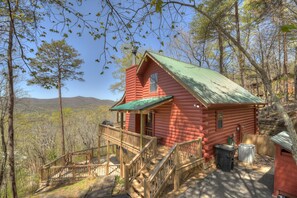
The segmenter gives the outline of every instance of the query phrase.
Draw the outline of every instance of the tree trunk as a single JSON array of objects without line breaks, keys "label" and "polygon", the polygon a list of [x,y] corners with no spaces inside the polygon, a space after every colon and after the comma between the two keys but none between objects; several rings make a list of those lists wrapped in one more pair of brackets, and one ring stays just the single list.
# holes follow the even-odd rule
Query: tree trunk
[{"label": "tree trunk", "polygon": [[287,39],[286,32],[284,32],[283,39],[283,44],[284,60],[283,64],[284,74],[284,96],[285,102],[288,102],[289,99],[288,94],[289,96],[288,89],[288,68],[287,64],[288,60],[287,45]]},{"label": "tree trunk", "polygon": [[62,151],[62,155],[65,155],[65,140],[64,125],[63,108],[62,104],[62,100],[61,85],[61,72],[59,67],[58,87],[58,91],[59,103],[60,112],[61,126],[61,141]]},{"label": "tree trunk", "polygon": [[7,146],[5,141],[4,128],[4,116],[2,113],[1,117],[0,122],[1,140],[2,150],[4,157],[3,156],[0,172],[0,188],[2,185],[4,176],[6,167],[7,157]]},{"label": "tree trunk", "polygon": [[[240,73],[241,83],[242,87],[246,87],[245,82],[245,72],[244,59],[240,50],[238,50],[238,61],[240,69]],[[235,7],[235,16],[236,30],[236,34],[237,42],[241,45],[240,28],[239,18],[238,9],[238,1],[236,1],[234,5]]]},{"label": "tree trunk", "polygon": [[219,56],[219,72],[224,75],[224,50],[223,41],[222,34],[219,30],[218,33],[218,37],[219,53],[220,53]]},{"label": "tree trunk", "polygon": [[297,161],[297,134],[295,130],[294,125],[292,121],[284,109],[279,100],[276,96],[272,89],[272,85],[271,82],[268,77],[265,70],[263,70],[246,50],[238,43],[236,39],[229,34],[218,22],[214,20],[205,12],[197,7],[194,7],[196,11],[200,13],[210,20],[234,45],[242,52],[249,61],[254,68],[258,71],[262,78],[263,83],[267,90],[271,96],[272,101],[276,107],[278,113],[280,117],[284,120],[287,131],[292,142],[292,153],[295,160],[296,163]]},{"label": "tree trunk", "polygon": [[14,23],[13,15],[9,0],[7,0],[8,5],[9,7],[10,17],[8,41],[7,55],[8,81],[8,93],[9,97],[8,104],[8,159],[10,170],[9,174],[11,182],[12,193],[14,198],[18,198],[17,191],[16,182],[15,171],[14,150],[14,96],[14,85],[13,66],[12,57],[13,45]]},{"label": "tree trunk", "polygon": [[294,73],[294,99],[297,100],[297,48],[295,48],[295,58]]},{"label": "tree trunk", "polygon": [[278,67],[279,69],[277,73],[277,83],[279,84],[278,88],[279,87],[278,93],[283,93],[283,90],[281,85],[280,87],[281,81],[282,69],[283,69],[282,65],[282,61],[280,60],[282,60],[281,39],[281,34],[279,31],[278,36],[278,56],[279,54],[278,59]]}]

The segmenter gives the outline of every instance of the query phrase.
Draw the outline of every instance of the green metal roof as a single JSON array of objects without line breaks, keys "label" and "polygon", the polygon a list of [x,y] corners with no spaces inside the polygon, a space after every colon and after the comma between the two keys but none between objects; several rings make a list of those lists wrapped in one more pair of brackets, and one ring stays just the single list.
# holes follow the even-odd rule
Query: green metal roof
[{"label": "green metal roof", "polygon": [[292,142],[287,132],[285,131],[283,131],[279,133],[278,134],[273,136],[272,138],[271,136],[271,140],[277,144],[278,144],[284,148],[285,149],[291,152],[292,152]]},{"label": "green metal roof", "polygon": [[205,105],[214,104],[262,104],[265,102],[258,97],[255,96],[245,89],[221,74],[212,70],[203,68],[190,64],[176,60],[175,59],[158,54],[150,52],[146,52],[156,61],[168,72],[181,84],[191,93]]},{"label": "green metal roof", "polygon": [[155,106],[163,102],[168,101],[174,97],[172,96],[164,96],[160,97],[155,97],[145,98],[137,100],[132,101],[121,105],[115,106],[110,109],[112,111],[135,111],[139,110],[139,111],[147,109]]}]

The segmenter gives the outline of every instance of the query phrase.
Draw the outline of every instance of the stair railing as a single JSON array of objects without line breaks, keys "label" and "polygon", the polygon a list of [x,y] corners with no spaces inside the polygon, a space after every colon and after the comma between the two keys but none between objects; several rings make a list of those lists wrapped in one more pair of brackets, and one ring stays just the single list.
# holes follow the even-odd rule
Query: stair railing
[{"label": "stair railing", "polygon": [[140,153],[135,156],[128,164],[125,164],[124,169],[125,186],[125,190],[128,190],[130,187],[132,183],[132,182],[145,166],[145,165],[151,161],[156,154],[157,148],[157,139],[156,137],[152,137],[152,138],[143,148],[140,152]]},{"label": "stair railing", "polygon": [[153,197],[158,197],[168,184],[170,179],[173,178],[174,184],[174,189],[176,190],[179,188],[180,182],[181,173],[191,169],[202,164],[203,163],[202,152],[202,139],[200,138],[198,139],[176,144],[171,148],[167,154],[162,160],[155,168],[152,173],[148,178],[144,180],[144,197],[148,198]]}]

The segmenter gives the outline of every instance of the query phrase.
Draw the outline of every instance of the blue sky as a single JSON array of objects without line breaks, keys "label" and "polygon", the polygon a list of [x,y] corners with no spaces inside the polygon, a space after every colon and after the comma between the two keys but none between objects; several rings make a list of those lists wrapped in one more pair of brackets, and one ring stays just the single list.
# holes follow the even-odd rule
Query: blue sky
[{"label": "blue sky", "polygon": [[[112,72],[114,71],[115,67],[110,66],[110,69],[106,70],[104,74],[100,75],[103,66],[96,62],[95,62],[102,50],[103,40],[98,40],[94,41],[93,37],[86,32],[79,38],[75,33],[71,34],[66,39],[67,43],[72,46],[81,54],[81,58],[84,60],[84,64],[82,65],[81,70],[84,71],[84,82],[74,81],[69,81],[65,82],[66,86],[63,88],[62,93],[63,97],[71,97],[78,96],[93,97],[101,99],[106,99],[117,100],[121,98],[123,93],[114,93],[109,89],[111,85],[117,80],[112,77]],[[57,90],[54,89],[50,90],[46,90],[38,86],[28,86],[26,81],[20,82],[20,87],[26,92],[29,97],[40,98],[54,98],[58,96]],[[99,6],[100,0],[96,3],[93,1],[86,1],[83,6],[79,7],[79,10],[84,13],[88,13],[90,12],[95,15],[98,11],[96,7]],[[155,50],[159,50],[161,46],[157,39],[151,36],[148,38],[141,41],[146,44],[145,48]],[[49,42],[52,40],[58,40],[63,38],[61,34],[54,33],[48,32],[47,37],[44,39]],[[49,29],[53,26],[48,20],[42,22],[42,25]],[[118,58],[121,54],[119,53],[115,54]],[[25,75],[25,79],[29,78]],[[75,29],[72,31],[75,32]]]}]

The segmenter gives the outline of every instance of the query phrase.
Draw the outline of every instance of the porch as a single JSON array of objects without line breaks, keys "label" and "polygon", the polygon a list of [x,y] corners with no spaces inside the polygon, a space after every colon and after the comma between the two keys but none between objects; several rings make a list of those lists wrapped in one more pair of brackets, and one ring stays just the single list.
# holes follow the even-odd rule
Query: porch
[{"label": "porch", "polygon": [[161,145],[157,145],[157,138],[155,137],[145,135],[127,131],[120,128],[117,128],[104,125],[100,125],[99,130],[98,143],[103,139],[106,141],[107,146],[113,144],[117,145],[117,155],[120,162],[120,176],[124,178],[125,182],[125,189],[131,197],[158,197],[167,186],[174,186],[175,191],[179,188],[182,175],[186,172],[203,165],[204,161],[202,157],[202,145],[201,138],[181,143],[176,143],[172,148],[165,147]]},{"label": "porch", "polygon": [[157,145],[157,138],[128,131],[118,128],[104,125],[100,125],[98,136],[98,147],[70,153],[68,153],[49,163],[43,166],[40,171],[41,184],[45,185],[49,185],[53,183],[67,180],[76,181],[91,176],[119,175],[125,180],[125,189],[131,197],[158,197],[167,186],[174,186],[174,189],[178,189],[182,175],[186,172],[202,165],[204,161],[202,157],[202,146],[200,138],[195,140],[175,144],[172,148],[165,147],[161,145]]}]

